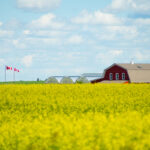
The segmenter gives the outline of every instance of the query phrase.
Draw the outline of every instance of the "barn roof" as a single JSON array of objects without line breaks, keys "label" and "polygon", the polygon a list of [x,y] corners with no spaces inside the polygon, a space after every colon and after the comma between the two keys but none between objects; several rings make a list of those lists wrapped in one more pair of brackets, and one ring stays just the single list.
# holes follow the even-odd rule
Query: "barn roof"
[{"label": "barn roof", "polygon": [[150,64],[116,64],[128,70],[150,70]]},{"label": "barn roof", "polygon": [[130,80],[130,82],[135,83],[150,83],[150,64],[116,64],[126,69],[128,73]]}]

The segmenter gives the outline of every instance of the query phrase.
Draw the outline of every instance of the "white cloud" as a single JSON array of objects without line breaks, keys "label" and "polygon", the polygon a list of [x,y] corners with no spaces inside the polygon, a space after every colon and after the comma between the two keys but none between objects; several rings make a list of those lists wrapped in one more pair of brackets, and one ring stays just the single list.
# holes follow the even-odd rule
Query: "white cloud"
[{"label": "white cloud", "polygon": [[[139,32],[136,26],[127,26],[124,25],[120,26],[102,26],[100,30],[99,28],[99,30],[94,32],[95,37],[99,40],[110,41],[120,41],[118,44],[121,43],[125,43],[130,40],[134,40],[138,37],[139,33]],[[121,41],[119,40],[121,39]]]},{"label": "white cloud", "polygon": [[0,65],[4,65],[5,61],[3,58],[0,58]]},{"label": "white cloud", "polygon": [[41,41],[43,41],[43,43],[47,44],[58,45],[60,42],[60,40],[56,38],[45,38]]},{"label": "white cloud", "polygon": [[150,25],[150,19],[144,18],[146,19],[141,18],[139,19],[135,19],[134,22],[136,25]]},{"label": "white cloud", "polygon": [[123,51],[121,50],[112,50],[114,51],[110,51],[110,55],[111,53],[114,57],[119,56],[123,54]]},{"label": "white cloud", "polygon": [[107,26],[109,27],[104,27],[109,31],[122,33],[137,33],[137,30],[135,26]]},{"label": "white cloud", "polygon": [[67,35],[68,32],[64,31],[54,30],[38,30],[34,31],[30,34],[37,36],[51,37],[61,37]]},{"label": "white cloud", "polygon": [[109,65],[113,60],[113,58],[110,54],[109,56],[107,52],[107,54],[102,53],[98,53],[96,56],[96,60],[95,58],[96,62],[97,62],[104,65]]},{"label": "white cloud", "polygon": [[22,27],[22,23],[18,20],[13,18],[14,19],[12,19],[6,23],[5,22],[5,27],[8,29],[13,30],[17,30]]},{"label": "white cloud", "polygon": [[4,23],[0,22],[0,26],[4,25],[2,24]]},{"label": "white cloud", "polygon": [[21,8],[29,9],[34,10],[45,11],[52,10],[56,8],[60,5],[61,0],[17,0],[18,7]]},{"label": "white cloud", "polygon": [[150,14],[150,1],[148,0],[112,0],[112,3],[110,7],[108,8],[116,11],[126,11],[139,13],[144,14]]},{"label": "white cloud", "polygon": [[60,52],[58,53],[59,57],[59,61],[60,61],[60,57],[64,58],[63,59],[63,63],[59,64],[64,66],[65,65],[69,66],[71,64],[67,62],[69,62],[74,60],[80,62],[78,61],[83,60],[83,58],[81,52],[67,52],[69,53],[64,52]]},{"label": "white cloud", "polygon": [[14,40],[12,41],[14,45],[16,45],[20,42],[18,40]]},{"label": "white cloud", "polygon": [[31,34],[30,30],[24,30],[23,33],[24,35],[28,35]]},{"label": "white cloud", "polygon": [[0,31],[0,37],[12,37],[14,33],[14,31],[1,30]]},{"label": "white cloud", "polygon": [[12,44],[17,48],[21,48],[22,49],[26,48],[26,45],[22,42],[19,40],[15,40],[17,39],[13,40],[12,39]]},{"label": "white cloud", "polygon": [[23,56],[22,62],[26,67],[30,67],[32,64],[33,59],[33,55],[28,55],[24,57]]},{"label": "white cloud", "polygon": [[136,27],[134,26],[109,26],[105,27],[105,29],[110,35],[110,33],[114,35],[114,37],[117,37],[115,38],[122,36],[126,39],[132,39],[136,37],[137,37],[138,33],[138,31]]},{"label": "white cloud", "polygon": [[129,6],[130,2],[131,1],[125,0],[113,0],[111,6],[112,9],[119,10],[123,10],[127,8]]},{"label": "white cloud", "polygon": [[150,54],[146,55],[148,54],[142,53],[139,51],[138,50],[135,54],[135,58],[139,60],[140,61],[149,60],[150,58]]},{"label": "white cloud", "polygon": [[77,35],[73,35],[75,36],[71,36],[67,41],[67,43],[74,44],[80,44],[84,41],[82,37],[83,36]]},{"label": "white cloud", "polygon": [[81,24],[101,24],[112,25],[121,24],[122,22],[122,20],[118,18],[114,15],[109,13],[104,13],[100,11],[96,11],[93,13],[89,13],[86,11],[82,11],[80,15],[72,19],[73,24],[74,23]]},{"label": "white cloud", "polygon": [[98,62],[104,65],[109,65],[113,63],[117,60],[118,60],[119,57],[123,54],[123,50],[111,50],[107,51],[105,53],[103,52],[98,53],[96,56],[96,62]]},{"label": "white cloud", "polygon": [[57,45],[58,46],[61,42],[59,38],[27,38],[26,37],[25,42],[31,45],[39,45],[37,46],[42,45],[42,48],[44,46]]},{"label": "white cloud", "polygon": [[63,27],[64,25],[64,23],[59,22],[55,21],[56,17],[54,14],[50,13],[47,14],[42,16],[38,19],[37,20],[33,20],[30,25],[31,27],[36,28],[52,28],[59,29]]}]

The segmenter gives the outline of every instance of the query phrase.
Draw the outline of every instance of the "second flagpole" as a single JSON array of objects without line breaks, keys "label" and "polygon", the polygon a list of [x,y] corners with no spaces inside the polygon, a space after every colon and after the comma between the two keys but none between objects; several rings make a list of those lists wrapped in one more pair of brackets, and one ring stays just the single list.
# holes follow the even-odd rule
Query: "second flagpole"
[{"label": "second flagpole", "polygon": [[13,68],[13,79],[15,83],[15,70]]},{"label": "second flagpole", "polygon": [[6,64],[5,66],[5,83],[6,81]]}]

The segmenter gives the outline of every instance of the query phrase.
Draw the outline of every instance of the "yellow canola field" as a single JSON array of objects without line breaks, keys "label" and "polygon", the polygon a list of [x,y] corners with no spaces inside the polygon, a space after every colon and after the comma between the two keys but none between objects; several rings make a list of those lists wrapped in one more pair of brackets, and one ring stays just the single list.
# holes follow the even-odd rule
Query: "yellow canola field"
[{"label": "yellow canola field", "polygon": [[32,84],[28,85],[23,84],[21,85],[13,85],[0,85],[0,150],[150,150],[150,84],[97,84],[93,85],[91,84],[57,85],[50,85],[42,84],[36,85]]}]

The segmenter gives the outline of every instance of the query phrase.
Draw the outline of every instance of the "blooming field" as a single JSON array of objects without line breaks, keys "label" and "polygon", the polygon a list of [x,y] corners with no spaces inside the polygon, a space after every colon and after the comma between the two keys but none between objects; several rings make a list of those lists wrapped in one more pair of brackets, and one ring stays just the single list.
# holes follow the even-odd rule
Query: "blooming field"
[{"label": "blooming field", "polygon": [[89,84],[81,85],[76,84],[74,85],[50,85],[40,84],[36,85],[32,84],[26,85],[0,85],[0,150],[149,150],[150,148],[150,84],[133,84],[129,85],[119,84],[97,84],[93,85]]}]

